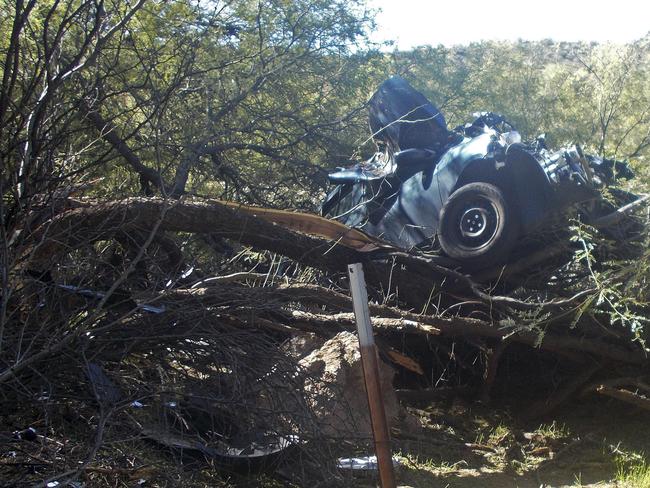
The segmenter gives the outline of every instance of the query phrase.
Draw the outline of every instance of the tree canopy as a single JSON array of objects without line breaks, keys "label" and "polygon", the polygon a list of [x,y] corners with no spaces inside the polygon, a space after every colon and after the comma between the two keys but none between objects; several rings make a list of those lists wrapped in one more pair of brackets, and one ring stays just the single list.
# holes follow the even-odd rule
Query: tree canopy
[{"label": "tree canopy", "polygon": [[[476,111],[500,112],[530,141],[545,132],[550,146],[579,142],[588,152],[629,162],[638,175],[627,188],[646,193],[650,184],[650,36],[629,44],[485,41],[464,46],[425,46],[393,53],[369,41],[374,13],[360,0],[0,0],[0,386],[0,399],[14,408],[54,390],[82,408],[99,407],[86,417],[96,424],[96,442],[84,461],[70,455],[72,474],[83,471],[100,447],[107,419],[143,394],[165,406],[170,394],[209,398],[226,424],[232,417],[258,426],[270,422],[308,437],[303,419],[310,418],[309,393],[296,361],[285,349],[287,339],[310,335],[327,338],[353,325],[344,272],[347,263],[363,260],[378,332],[395,346],[384,350],[399,365],[423,370],[401,353],[413,351],[425,358],[428,375],[417,380],[432,389],[440,382],[478,384],[487,399],[504,349],[515,343],[556,362],[550,377],[541,379],[555,407],[599,372],[602,382],[584,387],[650,409],[648,399],[621,388],[631,385],[650,392],[636,373],[647,370],[649,290],[648,220],[635,215],[624,222],[631,238],[622,240],[581,222],[576,213],[536,235],[535,251],[471,276],[426,252],[392,249],[369,254],[311,235],[309,214],[290,230],[264,219],[265,214],[297,219],[294,209],[316,214],[328,186],[326,175],[335,168],[369,157],[377,150],[369,134],[365,104],[380,82],[394,74],[401,75],[443,111],[450,128],[468,122]],[[118,378],[129,402],[106,401],[100,362]],[[561,389],[555,371],[581,372]],[[358,231],[359,248],[372,239]]]},{"label": "tree canopy", "polygon": [[474,111],[489,110],[505,114],[528,139],[544,131],[554,143],[578,141],[602,155],[630,160],[641,169],[648,152],[650,107],[648,38],[625,46],[544,42],[484,42],[462,47],[421,47],[408,52],[388,53],[370,45],[366,35],[372,27],[372,14],[362,2],[322,1],[199,2],[188,0],[158,2],[50,1],[21,1],[13,5],[7,0],[1,19],[0,42],[4,48],[0,129],[2,137],[3,193],[7,207],[66,179],[104,177],[100,191],[123,194],[199,194],[280,207],[315,208],[328,170],[373,151],[367,140],[364,104],[378,83],[391,74],[402,74],[443,110],[451,126],[466,121]]}]

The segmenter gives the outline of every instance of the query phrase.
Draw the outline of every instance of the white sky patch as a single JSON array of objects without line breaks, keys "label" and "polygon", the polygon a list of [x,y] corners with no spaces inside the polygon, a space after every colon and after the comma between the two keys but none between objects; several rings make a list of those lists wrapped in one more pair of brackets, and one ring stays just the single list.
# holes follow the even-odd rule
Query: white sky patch
[{"label": "white sky patch", "polygon": [[552,39],[556,41],[570,41],[627,42],[641,38],[650,32],[650,3],[646,0],[598,0],[588,1],[560,0],[495,2],[487,0],[463,0],[459,1],[439,0],[368,0],[369,7],[382,9],[377,18],[377,28],[370,38],[375,41],[394,40],[400,49],[407,49],[420,45],[452,45],[484,40],[533,40]]}]

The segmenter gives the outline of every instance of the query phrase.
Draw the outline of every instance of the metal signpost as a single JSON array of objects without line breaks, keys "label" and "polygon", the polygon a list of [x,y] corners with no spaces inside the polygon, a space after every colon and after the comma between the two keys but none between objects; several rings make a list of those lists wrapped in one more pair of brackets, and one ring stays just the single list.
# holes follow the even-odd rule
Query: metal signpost
[{"label": "metal signpost", "polygon": [[382,488],[395,488],[396,484],[394,475],[389,434],[381,391],[379,377],[377,352],[375,346],[368,304],[368,300],[363,269],[360,263],[348,265],[348,271],[354,311],[357,327],[365,382],[378,466],[380,480]]}]

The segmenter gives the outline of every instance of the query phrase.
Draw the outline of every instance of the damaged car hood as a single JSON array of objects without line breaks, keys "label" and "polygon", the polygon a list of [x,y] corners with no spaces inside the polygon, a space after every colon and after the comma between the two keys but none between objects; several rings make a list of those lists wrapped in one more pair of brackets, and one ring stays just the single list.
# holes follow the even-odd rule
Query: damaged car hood
[{"label": "damaged car hood", "polygon": [[[503,116],[489,112],[477,113],[473,122],[448,130],[443,114],[403,78],[396,76],[383,82],[368,102],[369,123],[378,151],[368,160],[347,168],[340,168],[328,176],[335,186],[322,205],[322,214],[406,249],[432,245],[441,235],[441,217],[455,192],[470,184],[479,184],[497,195],[507,207],[509,231],[521,236],[542,225],[550,215],[577,202],[598,198],[597,188],[617,176],[631,177],[631,173],[626,164],[584,154],[579,146],[573,145],[549,151],[542,136],[533,142],[523,142],[518,132]],[[485,215],[492,203],[488,202],[487,207],[468,214],[478,218]],[[505,215],[494,214],[497,227],[504,225]],[[462,221],[445,228],[455,230]],[[465,202],[469,207],[462,212],[471,212],[471,202]]]}]

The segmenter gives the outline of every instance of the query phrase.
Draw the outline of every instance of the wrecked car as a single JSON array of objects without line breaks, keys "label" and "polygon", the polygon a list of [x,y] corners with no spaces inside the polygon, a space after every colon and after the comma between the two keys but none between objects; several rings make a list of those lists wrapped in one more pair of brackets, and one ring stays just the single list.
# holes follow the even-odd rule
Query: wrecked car
[{"label": "wrecked car", "polygon": [[539,228],[552,216],[574,204],[599,199],[598,187],[615,178],[633,176],[626,164],[586,155],[577,144],[554,151],[547,149],[543,135],[532,143],[524,143],[516,130],[503,116],[493,113],[480,113],[472,123],[449,130],[443,114],[403,78],[396,76],[383,82],[368,103],[370,128],[379,151],[368,160],[346,169],[340,168],[328,177],[335,186],[322,205],[322,214],[404,249],[440,247],[445,255],[464,264],[482,266],[504,261],[520,238]]}]

